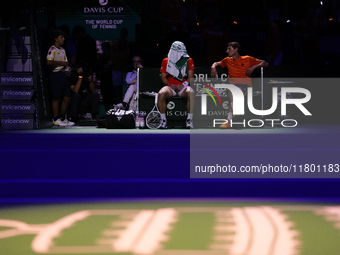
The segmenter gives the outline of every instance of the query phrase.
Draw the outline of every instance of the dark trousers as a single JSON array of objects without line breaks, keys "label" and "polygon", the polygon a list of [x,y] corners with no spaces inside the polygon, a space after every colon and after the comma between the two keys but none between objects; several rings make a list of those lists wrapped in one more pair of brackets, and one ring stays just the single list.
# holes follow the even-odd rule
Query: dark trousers
[{"label": "dark trousers", "polygon": [[122,102],[123,100],[123,85],[116,85],[118,86],[113,86],[114,94],[114,103],[117,104]]},{"label": "dark trousers", "polygon": [[89,94],[83,93],[85,94],[74,93],[71,97],[70,111],[72,119],[73,118],[78,118],[78,115],[84,113],[89,112],[94,116],[99,113],[100,103],[100,97],[98,93],[94,92]]},{"label": "dark trousers", "polygon": [[105,108],[106,112],[107,111],[112,108],[112,106],[114,103],[114,91],[112,81],[112,76],[110,71],[109,75],[105,74],[102,75],[101,80],[100,87],[102,95]]}]

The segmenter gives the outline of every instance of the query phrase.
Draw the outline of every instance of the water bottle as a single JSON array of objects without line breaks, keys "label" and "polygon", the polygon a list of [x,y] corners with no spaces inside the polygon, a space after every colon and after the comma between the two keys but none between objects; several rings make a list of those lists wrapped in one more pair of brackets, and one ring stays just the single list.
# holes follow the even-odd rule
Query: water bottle
[{"label": "water bottle", "polygon": [[139,114],[141,114],[137,111],[136,111],[135,126],[136,129],[138,129],[140,125],[140,119]]},{"label": "water bottle", "polygon": [[139,127],[140,129],[144,129],[145,127],[145,119],[146,113],[147,112],[143,111],[141,112],[140,112]]}]

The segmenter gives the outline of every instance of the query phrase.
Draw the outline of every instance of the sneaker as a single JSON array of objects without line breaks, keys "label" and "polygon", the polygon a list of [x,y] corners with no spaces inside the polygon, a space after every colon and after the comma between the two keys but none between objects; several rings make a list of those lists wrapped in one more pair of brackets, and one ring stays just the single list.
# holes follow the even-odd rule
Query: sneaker
[{"label": "sneaker", "polygon": [[167,123],[168,122],[164,120],[163,119],[159,128],[160,129],[167,129],[168,128]]},{"label": "sneaker", "polygon": [[187,119],[186,122],[186,128],[189,129],[193,129],[193,121],[191,119]]},{"label": "sneaker", "polygon": [[220,128],[225,129],[230,127],[230,121],[228,121],[226,122],[219,127]]},{"label": "sneaker", "polygon": [[75,125],[75,122],[73,122],[67,119],[66,120],[65,118],[64,123],[66,123],[67,126],[71,126]]},{"label": "sneaker", "polygon": [[64,122],[66,121],[62,121],[60,118],[56,120],[53,120],[53,125],[56,126],[64,127],[68,125]]}]

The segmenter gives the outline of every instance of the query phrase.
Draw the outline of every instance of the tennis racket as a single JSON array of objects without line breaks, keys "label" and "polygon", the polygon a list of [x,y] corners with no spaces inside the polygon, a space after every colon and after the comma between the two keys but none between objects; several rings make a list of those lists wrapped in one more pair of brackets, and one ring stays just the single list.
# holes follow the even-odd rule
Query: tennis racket
[{"label": "tennis racket", "polygon": [[158,94],[156,93],[154,93],[155,99],[155,105],[149,114],[147,115],[146,120],[146,126],[151,129],[158,129],[161,125],[161,114],[159,111],[157,104]]}]

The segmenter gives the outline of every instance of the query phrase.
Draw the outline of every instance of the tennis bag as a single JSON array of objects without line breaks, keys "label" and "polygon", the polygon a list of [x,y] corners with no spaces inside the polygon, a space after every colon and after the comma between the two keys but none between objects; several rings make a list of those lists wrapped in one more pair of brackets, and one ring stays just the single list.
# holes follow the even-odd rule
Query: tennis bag
[{"label": "tennis bag", "polygon": [[106,114],[106,128],[109,129],[134,129],[135,127],[135,115],[133,110],[126,111],[124,110],[118,110],[110,109]]}]

